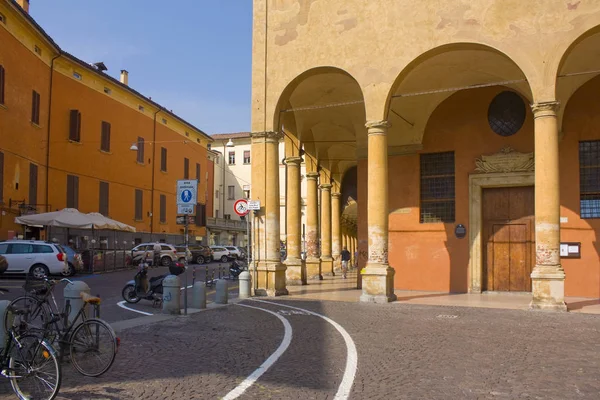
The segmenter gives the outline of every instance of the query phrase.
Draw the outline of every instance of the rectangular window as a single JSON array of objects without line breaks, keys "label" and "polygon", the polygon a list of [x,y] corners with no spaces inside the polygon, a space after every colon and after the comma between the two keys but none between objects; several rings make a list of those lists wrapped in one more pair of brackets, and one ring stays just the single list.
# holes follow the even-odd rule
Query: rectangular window
[{"label": "rectangular window", "polygon": [[217,218],[218,220],[219,216],[219,210],[215,210],[215,218]]},{"label": "rectangular window", "polygon": [[138,137],[137,144],[137,162],[141,164],[145,163],[144,162],[144,145],[145,143],[144,138],[140,137]]},{"label": "rectangular window", "polygon": [[5,71],[4,67],[0,64],[0,104],[5,104]]},{"label": "rectangular window", "polygon": [[581,141],[579,144],[579,159],[580,181],[580,215],[582,219],[596,218],[600,218],[600,141]]},{"label": "rectangular window", "polygon": [[245,150],[244,152],[244,156],[243,160],[244,164],[250,164],[251,162],[250,156],[250,152],[249,150]]},{"label": "rectangular window", "polygon": [[167,219],[166,215],[167,211],[166,202],[166,195],[162,194],[160,196],[160,223],[166,223]]},{"label": "rectangular window", "polygon": [[99,213],[105,216],[109,216],[109,183],[101,181],[99,184]]},{"label": "rectangular window", "polygon": [[231,215],[229,214],[224,214],[224,219],[229,220],[231,219]]},{"label": "rectangular window", "polygon": [[420,223],[447,222],[455,222],[455,173],[454,152],[445,152],[441,153],[420,154]]},{"label": "rectangular window", "polygon": [[215,193],[215,198],[218,199],[219,199],[219,190],[216,190]]},{"label": "rectangular window", "polygon": [[184,179],[189,179],[189,160],[188,158],[184,158],[184,173],[183,175]]},{"label": "rectangular window", "polygon": [[235,153],[236,152],[233,151],[229,152],[228,157],[229,157],[228,160],[229,165],[234,165],[235,163]]},{"label": "rectangular window", "polygon": [[135,220],[139,221],[143,220],[143,191],[139,189],[135,189]]},{"label": "rectangular window", "polygon": [[196,208],[195,225],[198,226],[205,226],[206,224],[206,206],[203,204],[197,203]]},{"label": "rectangular window", "polygon": [[200,180],[201,168],[199,163],[196,163],[196,179],[200,184]]},{"label": "rectangular window", "polygon": [[0,152],[0,204],[3,204],[3,198],[4,170],[4,153]]},{"label": "rectangular window", "polygon": [[234,200],[235,198],[235,187],[233,186],[228,186],[228,200]]},{"label": "rectangular window", "polygon": [[166,172],[167,170],[167,149],[163,147],[161,149],[161,171]]},{"label": "rectangular window", "polygon": [[40,117],[40,94],[33,90],[32,93],[32,107],[31,120],[34,124],[39,125]]},{"label": "rectangular window", "polygon": [[69,138],[70,141],[80,142],[81,124],[81,113],[75,109],[71,109],[70,112]]},{"label": "rectangular window", "polygon": [[38,166],[34,164],[30,164],[29,175],[29,204],[33,206],[37,205],[37,198],[38,176]]},{"label": "rectangular window", "polygon": [[107,122],[103,121],[102,120],[101,129],[101,150],[105,152],[110,152],[110,144],[111,128],[111,124]]},{"label": "rectangular window", "polygon": [[73,208],[78,209],[79,179],[77,176],[71,175],[67,175],[67,195],[66,204],[67,208]]}]

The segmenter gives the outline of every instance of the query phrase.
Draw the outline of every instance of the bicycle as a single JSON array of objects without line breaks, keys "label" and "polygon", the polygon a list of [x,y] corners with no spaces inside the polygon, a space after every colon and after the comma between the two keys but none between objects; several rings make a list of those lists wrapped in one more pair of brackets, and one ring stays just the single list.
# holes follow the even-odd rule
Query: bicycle
[{"label": "bicycle", "polygon": [[[35,336],[26,334],[22,335],[17,334],[17,330],[12,325],[6,325],[6,339],[3,348],[0,352],[0,374],[10,380],[11,387],[19,399],[28,399],[51,400],[55,398],[60,388],[62,377],[60,366],[55,350],[49,342]],[[9,306],[6,311],[6,319],[11,320],[13,316],[24,315],[27,311],[15,310]],[[0,292],[8,292],[7,289],[0,288]]]},{"label": "bicycle", "polygon": [[[84,303],[75,316],[70,318],[70,303],[67,299],[64,309],[60,311],[53,292],[54,286],[60,282],[74,283],[66,278],[57,281],[43,280],[43,287],[28,286],[26,281],[26,291],[32,292],[30,296],[25,295],[14,299],[9,305],[16,309],[23,309],[27,311],[23,314],[28,331],[50,341],[52,343],[58,342],[60,362],[68,354],[74,368],[83,375],[93,377],[101,376],[111,367],[115,359],[118,348],[118,340],[111,326],[99,318],[99,307],[102,300],[98,297],[94,297],[84,292],[80,294]],[[94,318],[88,318],[85,310],[88,303],[94,307]],[[54,304],[55,310],[48,300],[49,296]],[[7,327],[9,322],[5,321]]]}]

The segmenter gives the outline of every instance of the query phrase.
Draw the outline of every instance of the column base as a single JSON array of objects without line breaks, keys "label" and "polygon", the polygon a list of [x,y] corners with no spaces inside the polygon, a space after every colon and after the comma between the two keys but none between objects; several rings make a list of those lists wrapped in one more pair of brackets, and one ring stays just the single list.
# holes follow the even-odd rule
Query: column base
[{"label": "column base", "polygon": [[321,260],[318,258],[307,258],[306,263],[306,276],[308,280],[323,280],[323,277],[321,273]]},{"label": "column base", "polygon": [[289,258],[284,261],[286,268],[286,285],[295,286],[306,285],[305,270],[306,266],[304,261],[299,258]]},{"label": "column base", "polygon": [[531,273],[532,283],[532,300],[530,304],[530,309],[534,310],[557,311],[567,311],[567,307],[564,301],[564,285],[565,275],[564,271],[560,265],[552,266],[541,266],[537,265]]},{"label": "column base", "polygon": [[335,276],[335,274],[333,270],[333,258],[324,256],[325,257],[321,257],[321,267],[322,275],[325,276]]},{"label": "column base", "polygon": [[[258,262],[256,274],[258,275],[254,292],[255,296],[267,296],[272,297],[276,296],[287,295],[288,291],[286,287],[286,266],[278,261],[267,261],[263,262]],[[251,275],[255,272],[251,270]]]},{"label": "column base", "polygon": [[386,264],[371,263],[367,263],[367,266],[361,271],[362,279],[362,294],[359,301],[363,302],[384,303],[395,301],[397,298],[394,292],[393,285],[393,281],[395,270]]}]

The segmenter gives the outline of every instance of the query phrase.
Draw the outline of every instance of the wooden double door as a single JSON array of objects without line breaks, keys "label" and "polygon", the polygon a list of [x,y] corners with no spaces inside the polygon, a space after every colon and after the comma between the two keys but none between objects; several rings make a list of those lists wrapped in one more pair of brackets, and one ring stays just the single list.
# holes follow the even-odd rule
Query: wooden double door
[{"label": "wooden double door", "polygon": [[531,185],[527,187],[515,187],[483,189],[482,198],[483,236],[483,290],[492,291],[511,291],[524,292],[531,291],[531,280],[530,276],[535,260],[535,236],[534,189]]}]

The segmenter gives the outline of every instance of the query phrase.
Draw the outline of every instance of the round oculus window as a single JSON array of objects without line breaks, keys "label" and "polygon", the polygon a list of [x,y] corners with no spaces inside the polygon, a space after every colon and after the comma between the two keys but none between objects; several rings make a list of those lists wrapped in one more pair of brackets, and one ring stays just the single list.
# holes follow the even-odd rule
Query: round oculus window
[{"label": "round oculus window", "polygon": [[491,129],[496,133],[502,136],[512,136],[520,130],[524,123],[526,115],[526,107],[524,102],[520,96],[516,93],[511,91],[504,91],[497,95],[490,104],[488,111],[488,122]]}]

